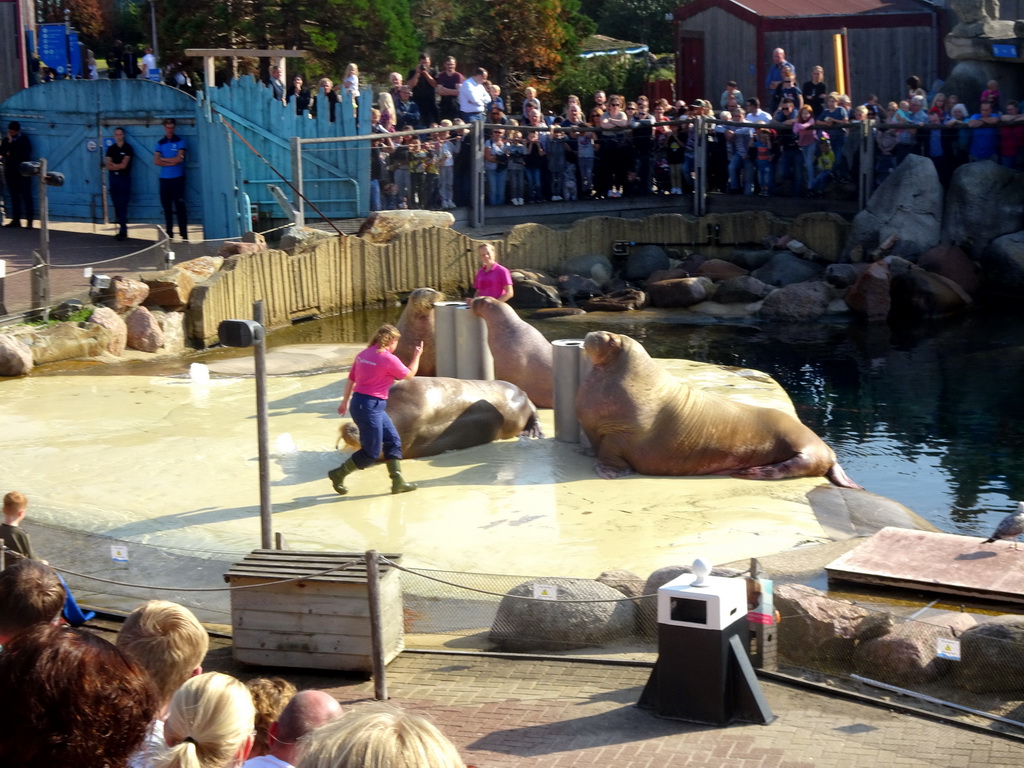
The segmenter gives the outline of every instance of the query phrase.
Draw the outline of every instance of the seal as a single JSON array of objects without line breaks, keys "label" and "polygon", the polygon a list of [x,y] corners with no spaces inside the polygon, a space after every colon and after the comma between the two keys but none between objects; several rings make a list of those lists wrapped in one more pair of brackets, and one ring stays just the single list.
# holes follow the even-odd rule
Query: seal
[{"label": "seal", "polygon": [[490,297],[481,297],[473,300],[472,311],[484,320],[488,331],[488,345],[493,359],[495,378],[510,382],[525,390],[531,401],[538,407],[549,408],[553,406],[553,355],[551,345],[538,330],[521,319],[511,307]]},{"label": "seal", "polygon": [[606,480],[636,471],[640,474],[670,476],[729,475],[739,478],[770,480],[797,477],[824,476],[837,487],[860,488],[841,468],[832,449],[795,417],[775,409],[736,402],[687,386],[663,370],[634,338],[597,330],[586,335],[583,347],[594,368],[580,384],[576,400],[576,415],[597,457],[596,472]]},{"label": "seal", "polygon": [[[522,389],[505,381],[472,381],[441,377],[429,378],[415,378],[396,382],[390,389],[386,410],[400,434],[403,458],[419,458],[517,436],[538,438],[543,436],[535,407]],[[339,428],[339,440],[356,449],[360,448],[358,428],[351,422],[346,422]]]},{"label": "seal", "polygon": [[444,299],[444,295],[437,290],[427,287],[420,287],[410,293],[405,307],[396,324],[400,334],[399,342],[394,354],[407,366],[411,363],[414,348],[421,342],[424,343],[417,376],[436,376],[435,320],[434,303]]}]

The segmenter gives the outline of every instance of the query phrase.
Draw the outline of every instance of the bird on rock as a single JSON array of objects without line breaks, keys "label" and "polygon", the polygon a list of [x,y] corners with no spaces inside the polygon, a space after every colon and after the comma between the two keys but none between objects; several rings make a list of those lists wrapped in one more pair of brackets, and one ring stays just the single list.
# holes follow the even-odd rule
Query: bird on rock
[{"label": "bird on rock", "polygon": [[1000,539],[1014,539],[1014,550],[1018,549],[1018,544],[1019,538],[1024,532],[1024,502],[1018,502],[1018,506],[1017,511],[1006,516],[998,525],[992,536],[983,543],[988,544]]}]

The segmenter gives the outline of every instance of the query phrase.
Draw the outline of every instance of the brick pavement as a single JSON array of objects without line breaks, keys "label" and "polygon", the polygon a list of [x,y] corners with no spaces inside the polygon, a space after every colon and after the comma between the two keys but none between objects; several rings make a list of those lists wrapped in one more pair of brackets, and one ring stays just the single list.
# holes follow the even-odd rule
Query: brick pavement
[{"label": "brick pavement", "polygon": [[[405,652],[388,666],[388,692],[395,705],[430,714],[461,750],[468,763],[483,768],[564,768],[588,766],[623,768],[660,768],[665,766],[751,768],[810,768],[817,765],[838,768],[915,768],[927,766],[1017,766],[1024,762],[1024,743],[993,734],[972,731],[927,719],[763,680],[766,696],[778,719],[768,726],[741,724],[719,729],[663,719],[635,706],[650,671],[645,667]],[[241,668],[230,659],[230,648],[213,649],[204,666],[245,677],[280,674],[302,687],[319,687],[335,695],[346,706],[373,700],[373,682],[349,680],[337,675],[296,670]]]}]

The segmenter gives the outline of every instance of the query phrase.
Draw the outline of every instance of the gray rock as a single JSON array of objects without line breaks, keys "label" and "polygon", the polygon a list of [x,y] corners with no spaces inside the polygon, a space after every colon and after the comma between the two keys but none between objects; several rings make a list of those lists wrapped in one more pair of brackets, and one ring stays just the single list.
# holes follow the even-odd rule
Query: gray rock
[{"label": "gray rock", "polygon": [[771,258],[765,265],[753,270],[752,275],[766,284],[778,287],[803,282],[817,278],[824,270],[823,266],[802,259],[787,251],[773,252]]},{"label": "gray rock", "polygon": [[981,262],[985,283],[991,290],[1005,295],[1018,296],[1024,295],[1024,230],[1002,236],[991,241],[984,251]]},{"label": "gray rock", "polygon": [[804,321],[817,319],[825,314],[830,302],[835,296],[834,289],[826,283],[818,280],[788,285],[774,291],[765,298],[758,312],[759,316],[765,319],[784,321]]},{"label": "gray rock", "polygon": [[1024,615],[1004,615],[995,617],[965,631],[961,636],[961,660],[957,669],[957,681],[960,686],[975,693],[984,693],[1010,691],[1019,693],[1024,675]]},{"label": "gray rock", "polygon": [[694,273],[695,276],[706,277],[716,282],[747,275],[749,271],[733,263],[722,259],[709,259],[699,266]]},{"label": "gray rock", "polygon": [[787,662],[799,665],[812,661],[816,666],[824,663],[835,665],[842,669],[850,669],[858,627],[868,612],[864,609],[849,603],[832,599],[813,587],[794,584],[776,585],[773,602],[781,617],[778,634],[780,657]]},{"label": "gray rock", "polygon": [[935,526],[899,502],[868,492],[841,488],[830,485],[820,485],[807,493],[807,500],[818,522],[829,537],[836,541],[869,536],[887,526],[929,531],[938,531]]},{"label": "gray rock", "polygon": [[599,284],[593,279],[576,274],[560,275],[557,282],[559,293],[563,299],[573,301],[591,298],[602,294],[603,292]]},{"label": "gray rock", "polygon": [[602,572],[596,580],[604,585],[611,587],[625,596],[635,598],[642,596],[645,584],[644,580],[638,575],[631,571],[619,569]]},{"label": "gray rock", "polygon": [[568,258],[558,267],[557,272],[564,275],[577,274],[590,277],[601,282],[594,274],[595,267],[604,275],[610,276],[612,272],[612,265],[608,257],[603,254],[587,254]]},{"label": "gray rock", "polygon": [[331,239],[336,236],[320,230],[303,227],[289,226],[284,230],[279,242],[279,247],[283,250],[289,250],[296,249],[302,251],[310,249],[320,242]]},{"label": "gray rock", "polygon": [[899,240],[892,253],[912,259],[940,242],[943,211],[943,190],[933,163],[928,158],[913,154],[908,156],[872,195],[866,208],[855,216],[851,233],[846,245],[846,254],[859,245],[866,249],[874,248],[892,234],[898,234]]},{"label": "gray rock", "polygon": [[955,171],[946,199],[941,239],[961,246],[973,259],[981,259],[989,243],[999,237],[1024,230],[1024,173],[1005,168],[990,160],[964,164]]},{"label": "gray rock", "polygon": [[531,279],[514,282],[514,295],[509,301],[509,305],[518,309],[533,309],[551,307],[561,307],[562,303],[557,290],[554,286],[547,285]]},{"label": "gray rock", "polygon": [[[501,650],[512,652],[558,651],[600,645],[626,637],[634,631],[634,604],[623,598],[623,594],[612,587],[594,581],[560,578],[549,578],[523,583],[509,591],[499,604],[488,638]],[[535,584],[557,586],[557,600],[520,599],[533,597]],[[599,602],[563,602],[570,600],[591,600]]]},{"label": "gray rock", "polygon": [[583,307],[587,312],[598,311],[630,311],[641,309],[647,305],[647,295],[642,291],[630,287],[585,301]]},{"label": "gray rock", "polygon": [[22,341],[8,334],[0,334],[0,377],[8,377],[23,376],[29,374],[33,367],[33,357],[32,350]]},{"label": "gray rock", "polygon": [[770,249],[764,249],[760,250],[733,250],[726,259],[748,270],[755,270],[767,264],[775,255],[775,251]]},{"label": "gray rock", "polygon": [[867,266],[863,264],[841,263],[828,265],[825,270],[825,280],[831,285],[837,288],[842,289],[850,287],[854,284]]},{"label": "gray rock", "polygon": [[719,284],[714,296],[716,302],[725,304],[734,303],[749,303],[759,301],[765,298],[775,289],[752,276],[745,275],[725,280]]},{"label": "gray rock", "polygon": [[111,354],[117,356],[123,355],[127,342],[127,326],[124,319],[113,310],[107,307],[96,307],[88,321],[108,329],[112,334],[106,350]]},{"label": "gray rock", "polygon": [[652,283],[664,280],[686,278],[692,276],[687,270],[680,268],[671,268],[666,270],[659,270],[651,274],[646,281],[648,285]]},{"label": "gray rock", "polygon": [[647,288],[650,304],[655,307],[664,308],[685,308],[699,303],[708,299],[708,289],[711,283],[708,278],[692,277],[685,278],[665,280],[649,284]]},{"label": "gray rock", "polygon": [[627,258],[625,276],[627,280],[646,280],[653,272],[670,268],[669,256],[662,247],[655,245],[646,245],[631,249]]}]

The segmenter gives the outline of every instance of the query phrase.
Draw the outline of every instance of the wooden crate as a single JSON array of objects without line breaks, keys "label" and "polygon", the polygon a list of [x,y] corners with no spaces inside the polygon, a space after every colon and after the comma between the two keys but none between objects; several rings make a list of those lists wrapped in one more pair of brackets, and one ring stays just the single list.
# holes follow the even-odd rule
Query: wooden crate
[{"label": "wooden crate", "polygon": [[[232,587],[267,584],[260,588],[232,589],[231,596],[234,659],[241,662],[255,665],[372,672],[372,653],[367,576],[363,553],[305,552],[274,550],[255,550],[238,563],[233,564],[224,578]],[[382,636],[385,664],[391,661],[404,648],[402,596],[399,571],[381,562],[380,581]],[[383,554],[389,561],[399,562],[401,554]],[[348,569],[322,573],[332,568],[346,565]],[[309,577],[294,581],[279,582],[297,577]]]}]

